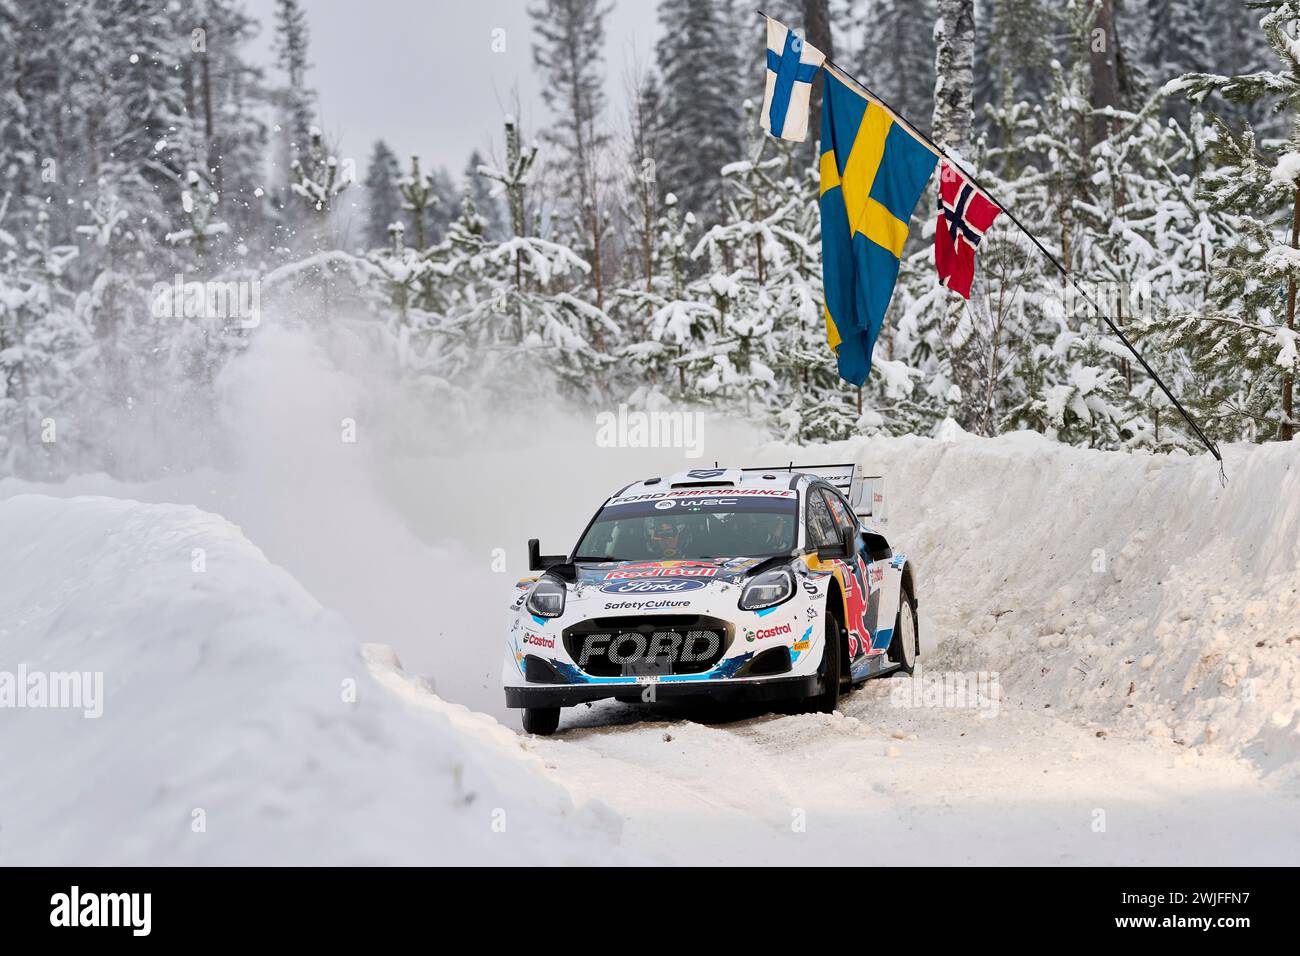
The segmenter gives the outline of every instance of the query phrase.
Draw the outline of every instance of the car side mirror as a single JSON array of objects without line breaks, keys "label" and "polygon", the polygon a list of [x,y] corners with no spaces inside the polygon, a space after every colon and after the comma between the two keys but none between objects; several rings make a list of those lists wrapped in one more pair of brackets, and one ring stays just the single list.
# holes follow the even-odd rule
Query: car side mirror
[{"label": "car side mirror", "polygon": [[529,569],[533,571],[544,571],[558,565],[566,564],[567,557],[563,555],[542,555],[540,552],[539,539],[527,539]]},{"label": "car side mirror", "polygon": [[818,548],[817,551],[819,559],[850,559],[855,556],[858,550],[858,536],[856,530],[848,527],[839,528],[839,544]]},{"label": "car side mirror", "polygon": [[856,555],[859,549],[860,541],[858,529],[855,525],[854,527],[844,527],[840,529],[840,536],[845,558],[850,559]]}]

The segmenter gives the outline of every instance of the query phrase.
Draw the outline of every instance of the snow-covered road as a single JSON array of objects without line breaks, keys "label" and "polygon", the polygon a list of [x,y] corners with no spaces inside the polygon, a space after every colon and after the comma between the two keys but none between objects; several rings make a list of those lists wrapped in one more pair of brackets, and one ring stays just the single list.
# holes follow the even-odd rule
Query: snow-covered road
[{"label": "snow-covered road", "polygon": [[892,707],[889,678],[869,683],[845,700],[842,715],[753,716],[711,721],[708,714],[656,714],[621,704],[597,705],[568,719],[559,737],[530,740],[528,750],[546,760],[549,774],[578,801],[600,799],[623,818],[623,843],[630,849],[665,860],[700,863],[1005,864],[1293,864],[1300,859],[1300,792],[1263,785],[1255,769],[1230,758],[1201,757],[1174,743],[1113,737],[1013,705],[988,718],[976,710]]}]

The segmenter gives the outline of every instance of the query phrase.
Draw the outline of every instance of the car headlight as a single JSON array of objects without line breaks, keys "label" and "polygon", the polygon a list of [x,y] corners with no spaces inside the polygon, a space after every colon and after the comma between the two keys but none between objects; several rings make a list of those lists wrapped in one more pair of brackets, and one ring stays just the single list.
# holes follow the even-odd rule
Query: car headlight
[{"label": "car headlight", "polygon": [[794,593],[795,587],[792,574],[787,570],[778,569],[764,572],[754,577],[744,588],[739,601],[739,609],[744,610],[758,610],[775,606],[789,599]]},{"label": "car headlight", "polygon": [[565,586],[553,578],[543,577],[534,586],[530,592],[526,604],[527,610],[534,615],[551,618],[558,617],[564,612],[566,592]]}]

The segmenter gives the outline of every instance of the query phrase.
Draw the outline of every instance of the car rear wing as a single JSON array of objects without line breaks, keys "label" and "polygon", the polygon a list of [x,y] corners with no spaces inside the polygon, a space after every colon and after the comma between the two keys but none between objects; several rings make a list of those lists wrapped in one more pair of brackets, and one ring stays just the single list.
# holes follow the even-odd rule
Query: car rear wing
[{"label": "car rear wing", "polygon": [[874,523],[885,524],[887,520],[885,505],[885,479],[881,475],[860,475],[855,463],[815,465],[796,465],[792,462],[785,466],[740,469],[745,472],[758,473],[800,473],[812,475],[826,481],[842,493],[860,518],[871,518]]}]

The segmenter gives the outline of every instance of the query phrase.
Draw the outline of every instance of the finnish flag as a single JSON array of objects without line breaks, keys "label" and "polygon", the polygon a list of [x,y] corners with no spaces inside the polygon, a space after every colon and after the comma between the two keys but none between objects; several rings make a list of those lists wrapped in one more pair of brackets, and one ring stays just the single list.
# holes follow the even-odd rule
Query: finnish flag
[{"label": "finnish flag", "polygon": [[779,21],[767,17],[767,64],[765,96],[760,119],[762,127],[777,138],[801,142],[806,140],[809,115],[811,83],[826,56]]}]

